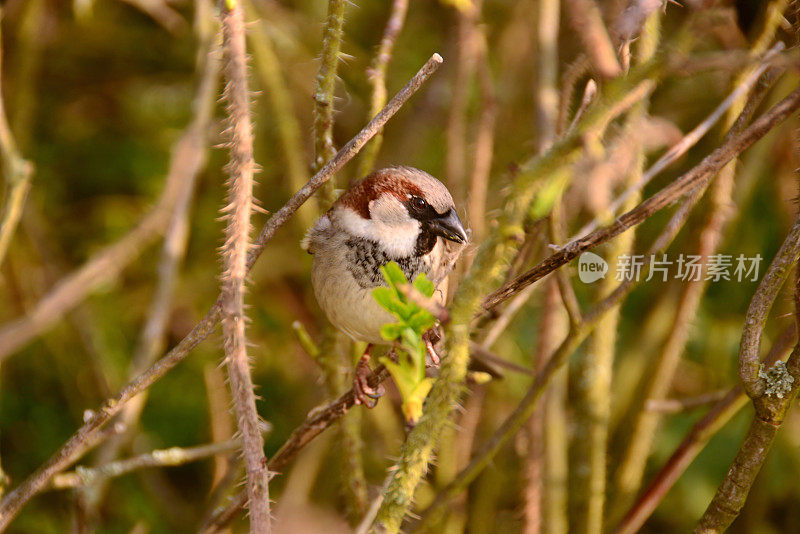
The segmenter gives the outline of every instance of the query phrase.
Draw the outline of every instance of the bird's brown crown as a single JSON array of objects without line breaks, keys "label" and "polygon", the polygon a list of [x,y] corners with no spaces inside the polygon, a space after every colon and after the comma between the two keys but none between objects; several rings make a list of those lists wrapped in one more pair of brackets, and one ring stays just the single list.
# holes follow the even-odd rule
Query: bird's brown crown
[{"label": "bird's brown crown", "polygon": [[371,218],[369,207],[370,202],[385,194],[392,194],[402,202],[406,201],[411,196],[423,196],[422,189],[407,177],[407,171],[403,168],[387,168],[373,172],[352,187],[337,200],[336,204],[350,208],[366,220]]}]

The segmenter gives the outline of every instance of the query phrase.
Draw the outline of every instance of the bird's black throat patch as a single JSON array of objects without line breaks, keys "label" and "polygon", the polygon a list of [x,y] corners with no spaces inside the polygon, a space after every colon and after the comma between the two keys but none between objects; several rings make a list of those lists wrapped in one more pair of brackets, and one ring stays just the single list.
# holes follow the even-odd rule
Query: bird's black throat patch
[{"label": "bird's black throat patch", "polygon": [[[380,270],[380,267],[394,260],[400,267],[408,280],[413,281],[419,273],[424,272],[429,275],[429,268],[422,256],[432,249],[432,244],[426,253],[402,257],[392,257],[376,242],[368,239],[357,237],[351,237],[346,241],[347,251],[347,265],[348,269],[359,286],[365,289],[386,285]],[[433,244],[435,244],[436,236],[433,236]],[[417,248],[419,249],[420,243],[418,239]]]}]

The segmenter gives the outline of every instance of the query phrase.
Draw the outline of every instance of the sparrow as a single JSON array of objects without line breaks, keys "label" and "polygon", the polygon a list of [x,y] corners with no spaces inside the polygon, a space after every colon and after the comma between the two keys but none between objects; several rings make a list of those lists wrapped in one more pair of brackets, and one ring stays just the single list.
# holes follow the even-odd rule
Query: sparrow
[{"label": "sparrow", "polygon": [[356,369],[354,387],[357,402],[371,407],[382,392],[382,388],[372,389],[368,385],[370,351],[373,345],[389,343],[380,334],[381,326],[396,319],[373,299],[372,290],[386,284],[379,267],[395,260],[410,282],[424,272],[435,285],[434,300],[443,305],[446,298],[448,276],[469,238],[448,189],[433,176],[412,167],[398,166],[378,170],[354,184],[338,198],[329,210],[316,221],[303,240],[302,247],[313,256],[312,269],[312,283],[316,299],[331,323],[354,340],[369,343]]}]

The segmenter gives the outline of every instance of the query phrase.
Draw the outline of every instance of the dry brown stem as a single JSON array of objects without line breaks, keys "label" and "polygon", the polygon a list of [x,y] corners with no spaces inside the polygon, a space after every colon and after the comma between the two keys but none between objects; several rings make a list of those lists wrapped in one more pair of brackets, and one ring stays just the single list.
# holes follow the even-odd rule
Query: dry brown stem
[{"label": "dry brown stem", "polygon": [[247,255],[250,244],[250,219],[253,201],[253,177],[255,166],[253,155],[253,139],[248,84],[244,13],[241,4],[232,6],[224,1],[220,2],[226,87],[224,95],[228,105],[230,139],[228,143],[230,161],[226,167],[229,174],[227,204],[224,209],[226,222],[225,241],[221,251],[223,270],[221,277],[221,320],[224,339],[225,360],[241,438],[247,483],[250,530],[252,534],[270,533],[271,529],[268,477],[263,450],[264,444],[261,432],[248,356],[245,329],[246,317],[244,311],[245,278],[247,274]]}]

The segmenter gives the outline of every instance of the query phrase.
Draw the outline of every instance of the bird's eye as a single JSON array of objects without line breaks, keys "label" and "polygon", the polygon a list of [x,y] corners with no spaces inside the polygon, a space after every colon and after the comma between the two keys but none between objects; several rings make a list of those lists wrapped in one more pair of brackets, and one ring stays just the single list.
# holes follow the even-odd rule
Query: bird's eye
[{"label": "bird's eye", "polygon": [[426,207],[427,206],[427,202],[422,198],[417,196],[415,196],[411,198],[411,200],[412,206],[417,209],[422,209]]}]

